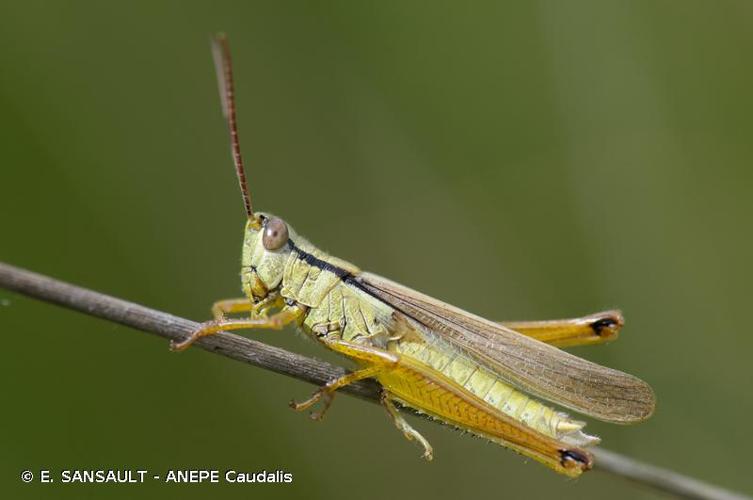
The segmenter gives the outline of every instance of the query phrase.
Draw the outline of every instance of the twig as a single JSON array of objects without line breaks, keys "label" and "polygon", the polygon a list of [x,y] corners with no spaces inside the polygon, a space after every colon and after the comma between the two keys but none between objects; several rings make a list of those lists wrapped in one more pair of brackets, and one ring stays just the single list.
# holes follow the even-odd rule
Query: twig
[{"label": "twig", "polygon": [[[79,287],[0,262],[0,287],[61,306],[157,335],[172,340],[181,340],[198,327],[198,323],[120,299]],[[315,384],[321,385],[346,373],[345,369],[237,335],[226,333],[200,339],[194,346],[240,361]],[[596,467],[601,470],[680,497],[696,499],[744,499],[749,497],[723,489],[690,477],[665,469],[637,461],[614,452],[600,449],[594,451]],[[374,402],[378,401],[379,387],[375,381],[367,380],[345,387],[341,391]]]}]

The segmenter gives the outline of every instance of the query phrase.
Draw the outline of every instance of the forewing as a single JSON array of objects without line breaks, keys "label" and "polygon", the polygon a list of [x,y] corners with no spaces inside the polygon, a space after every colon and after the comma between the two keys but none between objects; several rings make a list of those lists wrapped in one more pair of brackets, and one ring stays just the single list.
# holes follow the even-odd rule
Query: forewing
[{"label": "forewing", "polygon": [[644,420],[652,414],[655,406],[655,396],[648,384],[633,376],[616,370],[601,366],[520,334],[514,331],[376,275],[363,272],[355,278],[361,288],[428,328],[439,333],[448,341],[496,372],[503,378],[523,390],[560,405],[601,420],[616,423],[632,423]]}]

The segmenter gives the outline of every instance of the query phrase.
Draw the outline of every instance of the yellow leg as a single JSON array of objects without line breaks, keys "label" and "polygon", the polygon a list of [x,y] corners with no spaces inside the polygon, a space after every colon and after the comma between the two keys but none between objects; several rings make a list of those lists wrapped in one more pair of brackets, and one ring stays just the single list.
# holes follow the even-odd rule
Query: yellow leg
[{"label": "yellow leg", "polygon": [[183,351],[200,338],[225,331],[230,331],[244,329],[271,329],[278,330],[302,317],[306,310],[305,306],[296,305],[283,308],[282,310],[275,314],[268,317],[262,317],[246,319],[216,320],[203,323],[200,327],[184,340],[180,342],[171,341],[170,349],[174,351]]},{"label": "yellow leg", "polygon": [[316,391],[309,399],[301,403],[291,402],[290,406],[297,411],[301,411],[310,407],[324,398],[324,408],[310,416],[314,419],[320,419],[331,404],[335,391],[358,380],[377,376],[382,372],[393,368],[397,364],[399,357],[386,351],[368,346],[346,342],[339,338],[322,335],[318,339],[332,350],[367,365],[365,368],[345,375],[330,382],[325,386]]},{"label": "yellow leg", "polygon": [[[319,339],[329,348],[334,351],[347,356],[360,362],[370,363],[370,366],[337,379],[318,391],[308,400],[300,404],[292,403],[292,407],[297,410],[306,409],[324,397],[329,397],[325,401],[325,407],[320,413],[312,416],[312,418],[321,418],[321,414],[329,407],[334,391],[357,380],[377,376],[381,373],[394,369],[398,366],[399,356],[380,349],[358,344],[351,343],[335,338],[324,337]],[[387,391],[383,391],[380,400],[396,426],[405,436],[409,440],[417,440],[424,448],[423,458],[430,461],[433,457],[433,449],[427,440],[412,427],[408,423],[398,412],[394,405],[390,396]]]},{"label": "yellow leg", "polygon": [[530,337],[557,347],[565,347],[600,344],[615,340],[624,322],[622,314],[616,310],[611,310],[597,313],[580,318],[523,322],[501,322],[502,325]]},{"label": "yellow leg", "polygon": [[428,461],[433,460],[433,449],[427,440],[406,421],[402,415],[400,415],[391,398],[387,391],[383,391],[380,400],[383,405],[396,426],[405,436],[410,441],[415,440],[423,446],[424,450],[422,457]]},{"label": "yellow leg", "polygon": [[212,307],[212,312],[214,319],[220,321],[224,320],[226,315],[231,314],[236,314],[249,312],[251,317],[266,316],[269,310],[275,307],[281,307],[284,305],[280,295],[271,295],[256,304],[246,297],[221,300],[214,303]]},{"label": "yellow leg", "polygon": [[212,307],[212,314],[215,320],[223,320],[227,314],[235,314],[249,312],[254,309],[254,304],[246,296],[241,298],[220,300],[214,303]]},{"label": "yellow leg", "polygon": [[320,411],[311,413],[310,417],[315,420],[320,420],[330,406],[334,397],[335,391],[352,383],[362,379],[372,377],[380,372],[382,367],[369,367],[350,373],[331,381],[324,386],[318,389],[310,398],[303,402],[299,403],[291,400],[290,407],[297,411],[302,411],[309,408],[321,400],[323,400],[323,405]]}]

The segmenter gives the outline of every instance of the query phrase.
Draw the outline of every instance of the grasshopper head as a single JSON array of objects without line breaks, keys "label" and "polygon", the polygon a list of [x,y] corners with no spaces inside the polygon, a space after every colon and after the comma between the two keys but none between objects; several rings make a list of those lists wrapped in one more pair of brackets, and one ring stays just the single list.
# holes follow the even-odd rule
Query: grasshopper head
[{"label": "grasshopper head", "polygon": [[278,288],[282,281],[285,265],[292,248],[289,241],[291,231],[283,220],[270,214],[257,213],[258,218],[251,219],[246,223],[242,255],[242,284],[244,293],[255,302],[265,298],[269,292]]},{"label": "grasshopper head", "polygon": [[288,242],[290,234],[287,224],[281,219],[268,214],[256,213],[252,210],[251,198],[246,179],[238,137],[234,85],[232,75],[232,65],[227,38],[221,34],[213,38],[212,45],[222,106],[223,114],[226,119],[230,133],[231,150],[248,220],[245,230],[242,258],[242,283],[244,292],[252,301],[257,302],[268,296],[270,292],[278,288],[282,281],[286,261],[293,248]]}]

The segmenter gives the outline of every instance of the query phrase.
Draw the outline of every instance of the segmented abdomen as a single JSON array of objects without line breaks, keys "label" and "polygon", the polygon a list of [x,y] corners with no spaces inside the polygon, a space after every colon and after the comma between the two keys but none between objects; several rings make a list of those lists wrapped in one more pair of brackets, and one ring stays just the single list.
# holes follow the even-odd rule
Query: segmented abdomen
[{"label": "segmented abdomen", "polygon": [[585,424],[571,419],[565,414],[557,411],[511,386],[490,370],[480,365],[465,354],[439,338],[413,338],[390,343],[391,351],[414,359],[432,368],[488,404],[514,419],[547,436],[578,446],[585,446],[597,443],[599,439],[585,434],[581,431]]}]

